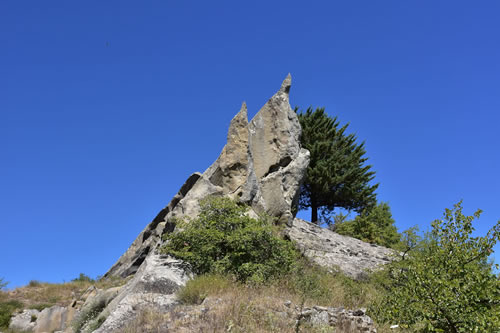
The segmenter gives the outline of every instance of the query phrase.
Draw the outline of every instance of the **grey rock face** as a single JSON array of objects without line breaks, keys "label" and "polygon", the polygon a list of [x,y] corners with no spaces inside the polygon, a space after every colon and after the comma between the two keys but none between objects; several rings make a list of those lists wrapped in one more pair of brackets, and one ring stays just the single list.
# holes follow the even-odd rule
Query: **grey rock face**
[{"label": "grey rock face", "polygon": [[36,321],[36,325],[33,330],[36,333],[41,333],[59,331],[67,331],[71,332],[70,325],[73,318],[75,316],[76,310],[70,306],[68,307],[62,307],[57,305],[49,308],[43,309],[38,316]]},{"label": "grey rock face", "polygon": [[141,233],[130,247],[105,275],[125,277],[135,273],[148,255],[152,252],[160,241],[163,233],[172,231],[174,218],[187,216],[194,217],[199,213],[199,201],[210,195],[225,195],[249,204],[255,213],[265,212],[290,225],[293,219],[291,206],[297,200],[300,184],[309,162],[309,151],[300,148],[301,128],[297,117],[289,103],[289,92],[292,78],[288,75],[278,92],[272,96],[249,123],[247,117],[247,108],[245,102],[230,124],[227,137],[227,142],[218,158],[203,174],[195,173],[191,175],[173,199]]},{"label": "grey rock face", "polygon": [[338,269],[351,277],[356,278],[362,277],[365,272],[371,271],[384,264],[389,263],[394,252],[390,249],[380,246],[367,243],[351,237],[343,236],[295,217],[293,224],[288,233],[289,237],[296,242],[305,256],[322,266],[334,269]]},{"label": "grey rock face", "polygon": [[201,174],[197,172],[189,176],[176,195],[172,199],[168,205],[159,212],[152,222],[148,224],[144,230],[139,235],[129,248],[110,269],[105,275],[105,277],[115,276],[126,277],[135,273],[139,268],[147,256],[159,240],[163,231],[169,227],[166,224],[166,216],[173,211],[184,197],[191,189],[199,179]]},{"label": "grey rock face", "polygon": [[166,311],[172,306],[176,304],[175,293],[179,287],[183,286],[190,277],[185,272],[184,267],[182,262],[167,256],[163,256],[152,253],[148,256],[139,269],[132,280],[127,283],[120,291],[118,295],[113,299],[99,316],[107,319],[103,323],[95,332],[119,332],[121,327],[129,320],[135,316],[138,310],[145,308],[153,308],[159,311]]},{"label": "grey rock face", "polygon": [[289,105],[290,75],[284,81],[280,89],[262,108],[249,124],[247,117],[247,109],[244,102],[239,112],[232,120],[229,127],[226,144],[217,160],[202,174],[196,173],[190,176],[174,198],[142,232],[126,252],[104,276],[118,276],[125,277],[136,274],[120,291],[99,316],[105,320],[102,325],[96,332],[110,332],[119,331],[123,324],[135,316],[140,308],[153,308],[157,311],[165,311],[175,304],[175,291],[189,279],[183,268],[183,263],[175,259],[159,255],[156,250],[162,243],[162,235],[173,231],[175,219],[185,217],[195,218],[200,210],[199,201],[210,195],[227,196],[251,205],[251,214],[265,212],[289,225],[293,222],[292,206],[297,200],[301,181],[309,162],[309,151],[300,148],[301,129],[296,115]]},{"label": "grey rock face", "polygon": [[360,332],[375,333],[377,332],[372,319],[366,315],[366,309],[348,310],[341,308],[314,306],[310,308],[305,308],[300,312],[298,320],[309,322],[315,326],[329,326],[334,327],[343,332],[351,332],[355,333]]},{"label": "grey rock face", "polygon": [[38,310],[31,309],[27,309],[12,317],[9,325],[9,329],[16,331],[23,332],[32,332],[36,324],[36,319],[39,314]]}]

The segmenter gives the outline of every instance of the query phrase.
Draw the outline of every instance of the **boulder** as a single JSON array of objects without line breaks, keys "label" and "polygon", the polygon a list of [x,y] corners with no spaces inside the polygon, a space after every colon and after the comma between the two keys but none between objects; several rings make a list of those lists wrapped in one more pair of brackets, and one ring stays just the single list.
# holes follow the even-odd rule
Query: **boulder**
[{"label": "boulder", "polygon": [[38,333],[42,333],[58,331],[64,331],[71,327],[71,322],[76,314],[76,310],[70,306],[66,307],[56,305],[49,308],[46,308],[41,311],[36,321],[36,325],[33,330],[33,332]]},{"label": "boulder", "polygon": [[37,320],[40,311],[33,309],[26,309],[11,318],[9,326],[9,329],[20,332],[32,332]]}]

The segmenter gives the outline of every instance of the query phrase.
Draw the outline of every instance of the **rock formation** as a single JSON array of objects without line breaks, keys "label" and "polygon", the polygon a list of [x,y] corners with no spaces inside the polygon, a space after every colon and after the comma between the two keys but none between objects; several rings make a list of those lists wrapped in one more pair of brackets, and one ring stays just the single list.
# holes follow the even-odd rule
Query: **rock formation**
[{"label": "rock formation", "polygon": [[[176,218],[194,217],[198,214],[200,200],[210,195],[227,196],[249,205],[251,216],[265,212],[287,226],[285,233],[289,239],[293,240],[304,254],[319,265],[342,271],[354,278],[359,278],[365,272],[390,261],[391,250],[378,246],[371,245],[350,237],[345,237],[294,217],[293,208],[298,198],[300,184],[309,162],[309,152],[300,146],[301,129],[298,119],[289,102],[291,79],[290,74],[283,82],[278,92],[272,96],[249,123],[245,102],[230,123],[226,143],[219,157],[204,173],[192,173],[170,202],[145,228],[126,251],[104,276],[107,277],[130,277],[125,285],[105,290],[89,289],[80,300],[74,300],[69,307],[53,306],[42,311],[26,310],[16,315],[11,321],[11,328],[39,332],[58,331],[71,332],[71,320],[80,321],[82,332],[118,332],[143,309],[152,309],[156,312],[172,313],[172,307],[176,305],[175,292],[191,277],[185,270],[185,264],[181,261],[158,252],[164,234],[174,231]],[[362,310],[350,311],[344,309],[316,307],[300,310],[290,307],[287,316],[295,321],[302,320],[315,324],[348,328],[353,332],[375,332],[371,319]],[[90,319],[86,319],[88,313],[99,313]]]},{"label": "rock formation", "polygon": [[288,231],[289,238],[296,242],[297,245],[304,255],[321,266],[330,268],[333,270],[338,270],[355,279],[361,278],[365,273],[373,270],[382,265],[390,262],[393,255],[393,251],[387,248],[373,244],[370,244],[351,237],[341,235],[298,218],[294,218],[292,227]]},{"label": "rock formation", "polygon": [[261,109],[249,123],[247,119],[247,108],[244,102],[240,111],[232,120],[229,127],[226,144],[217,160],[202,174],[198,173],[192,174],[171,201],[140,234],[130,247],[105,275],[105,277],[116,276],[126,277],[136,272],[147,256],[159,242],[162,234],[173,229],[172,219],[176,217],[196,216],[199,209],[199,200],[209,195],[225,195],[249,204],[256,213],[266,212],[291,226],[293,220],[292,205],[297,199],[300,182],[309,163],[309,151],[300,148],[301,128],[297,117],[289,103],[289,92],[292,78],[288,75],[280,89]]},{"label": "rock formation", "polygon": [[195,173],[190,176],[172,200],[141,233],[125,253],[106,274],[105,277],[119,276],[126,277],[136,273],[133,278],[104,310],[101,317],[106,318],[102,326],[95,332],[111,332],[117,330],[142,307],[155,307],[164,311],[175,303],[174,292],[190,278],[182,268],[182,262],[167,256],[158,254],[156,250],[162,243],[162,234],[173,231],[175,218],[186,217],[195,217],[199,211],[199,201],[210,195],[227,196],[248,204],[251,208],[251,214],[265,212],[291,227],[294,216],[292,208],[298,198],[300,183],[309,162],[309,152],[300,146],[301,129],[297,116],[288,103],[291,80],[290,74],[283,82],[278,92],[272,96],[251,121],[247,121],[247,109],[244,102],[239,112],[231,121],[228,132],[227,142],[218,158],[203,174]]},{"label": "rock formation", "polygon": [[[174,232],[176,218],[196,217],[200,209],[199,201],[210,195],[227,196],[249,205],[252,216],[265,212],[287,226],[285,233],[288,238],[295,242],[304,255],[320,265],[341,271],[354,278],[360,278],[364,273],[390,261],[391,250],[340,235],[294,217],[293,208],[298,198],[300,184],[309,162],[309,152],[300,146],[301,129],[296,115],[289,105],[290,76],[288,76],[277,93],[271,97],[249,123],[247,117],[247,109],[244,102],[239,112],[230,122],[226,144],[217,160],[203,173],[192,173],[171,201],[143,230],[129,248],[109,270],[104,277],[130,277],[124,286],[104,290],[90,289],[79,299],[75,299],[69,307],[53,306],[42,311],[26,310],[14,316],[11,321],[11,328],[24,331],[43,332],[72,332],[71,323],[79,325],[79,331],[104,333],[121,331],[128,322],[144,309],[152,310],[158,313],[174,313],[177,305],[175,293],[191,276],[187,273],[183,262],[157,251],[162,244],[162,237],[165,233]],[[363,310],[349,311],[342,308],[330,308],[314,307],[299,310],[287,304],[288,310],[282,311],[292,321],[307,321],[314,325],[346,328],[353,332],[376,332],[373,323]],[[99,315],[89,317],[90,313]]]}]

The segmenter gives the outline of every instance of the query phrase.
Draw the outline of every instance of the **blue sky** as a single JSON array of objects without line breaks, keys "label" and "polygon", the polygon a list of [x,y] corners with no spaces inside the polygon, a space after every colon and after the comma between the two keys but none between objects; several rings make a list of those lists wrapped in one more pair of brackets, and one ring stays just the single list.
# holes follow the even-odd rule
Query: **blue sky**
[{"label": "blue sky", "polygon": [[6,1],[0,2],[0,252],[2,256],[0,275],[10,282],[9,287],[22,285],[33,279],[55,282],[69,281],[81,272],[94,277],[105,273],[161,208],[167,204],[191,172],[205,170],[217,157],[225,143],[228,124],[245,100],[252,117],[277,89],[289,71],[293,77],[291,107],[323,106],[366,143],[367,155],[380,183],[378,198],[389,203],[400,231],[418,223],[424,230],[433,219],[440,218],[444,209],[463,199],[467,215],[479,208],[485,210],[476,231],[482,235],[500,219],[500,166],[498,125],[500,121],[500,3],[496,1],[397,1],[245,1]]}]

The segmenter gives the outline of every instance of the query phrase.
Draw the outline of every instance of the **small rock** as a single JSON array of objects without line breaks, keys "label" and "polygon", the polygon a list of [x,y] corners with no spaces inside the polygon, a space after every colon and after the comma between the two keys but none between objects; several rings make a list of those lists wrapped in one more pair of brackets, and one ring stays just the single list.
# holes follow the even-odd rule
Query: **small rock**
[{"label": "small rock", "polygon": [[329,322],[329,316],[327,311],[321,311],[323,312],[318,312],[313,315],[310,320],[313,325],[327,325]]},{"label": "small rock", "polygon": [[318,311],[328,311],[328,308],[327,307],[319,306],[313,306],[314,309]]},{"label": "small rock", "polygon": [[284,302],[284,305],[289,308],[290,308],[290,307],[292,303],[290,300],[288,300]]}]

